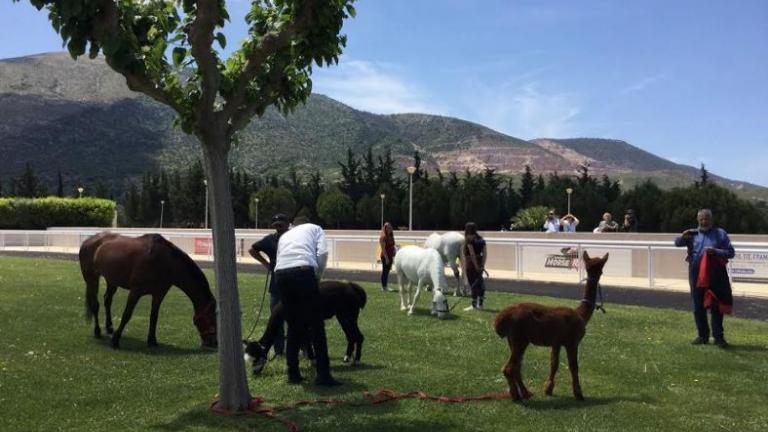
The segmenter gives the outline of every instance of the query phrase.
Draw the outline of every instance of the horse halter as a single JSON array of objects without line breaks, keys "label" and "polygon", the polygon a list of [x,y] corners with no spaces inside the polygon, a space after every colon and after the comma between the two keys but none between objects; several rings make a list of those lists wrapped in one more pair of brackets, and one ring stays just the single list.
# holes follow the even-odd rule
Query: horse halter
[{"label": "horse halter", "polygon": [[212,335],[216,335],[216,330],[215,313],[213,319],[210,318],[210,312],[212,307],[215,312],[215,308],[216,302],[213,298],[208,304],[195,313],[193,320],[194,324],[198,329],[202,337]]},{"label": "horse halter", "polygon": [[593,282],[596,284],[598,297],[599,297],[599,303],[595,304],[591,301],[583,298],[580,302],[592,306],[596,309],[601,311],[602,313],[606,313],[604,306],[604,300],[601,286],[599,282],[599,277],[590,277],[588,276],[580,281],[579,284],[580,284],[586,281],[588,283]]},{"label": "horse halter", "polygon": [[451,309],[449,307],[448,301],[446,296],[440,290],[436,290],[435,297],[437,297],[437,293],[441,293],[440,294],[441,299],[437,301],[433,301],[433,311],[437,313],[439,318],[449,313]]}]

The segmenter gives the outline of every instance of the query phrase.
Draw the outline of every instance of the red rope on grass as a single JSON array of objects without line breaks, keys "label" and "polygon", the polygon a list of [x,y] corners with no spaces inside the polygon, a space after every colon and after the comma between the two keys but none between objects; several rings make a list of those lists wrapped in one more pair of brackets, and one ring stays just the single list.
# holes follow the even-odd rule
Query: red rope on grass
[{"label": "red rope on grass", "polygon": [[277,421],[283,424],[289,432],[299,432],[298,424],[290,420],[277,416],[277,413],[296,409],[303,406],[319,405],[332,406],[346,405],[356,407],[379,405],[388,402],[406,399],[416,399],[434,401],[442,403],[460,403],[476,401],[488,401],[510,399],[509,392],[488,393],[476,396],[433,396],[419,390],[403,393],[388,389],[382,389],[375,392],[363,392],[363,401],[359,402],[337,399],[318,399],[302,400],[289,404],[270,407],[259,407],[266,401],[262,398],[253,398],[247,410],[235,412],[221,409],[217,405],[219,400],[214,400],[211,404],[211,409],[216,415],[227,416],[258,414],[268,419]]}]

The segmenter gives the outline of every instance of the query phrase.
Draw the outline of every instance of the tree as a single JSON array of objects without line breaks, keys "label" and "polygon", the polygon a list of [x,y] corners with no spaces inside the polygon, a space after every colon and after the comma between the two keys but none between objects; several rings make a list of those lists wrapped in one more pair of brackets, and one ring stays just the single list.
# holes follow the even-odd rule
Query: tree
[{"label": "tree", "polygon": [[322,194],[319,198],[317,204],[317,210],[320,217],[328,224],[336,228],[349,221],[355,210],[355,204],[349,196],[338,190],[332,190]]},{"label": "tree", "polygon": [[254,198],[259,198],[258,208],[261,221],[260,226],[269,226],[269,221],[272,216],[278,213],[284,213],[290,217],[296,214],[298,209],[295,199],[290,189],[283,187],[279,187],[267,186],[260,189],[249,201],[249,213],[255,216],[256,206]]},{"label": "tree", "polygon": [[60,197],[64,197],[64,188],[62,175],[60,171],[59,170],[57,177],[57,189],[56,196]]},{"label": "tree", "polygon": [[46,8],[53,27],[61,36],[73,59],[83,55],[87,50],[92,59],[102,52],[108,65],[126,78],[128,87],[172,108],[178,115],[178,122],[184,131],[197,137],[203,148],[205,172],[210,193],[215,262],[214,267],[218,301],[219,357],[219,407],[231,411],[246,411],[251,403],[241,351],[240,309],[236,276],[234,222],[230,190],[228,156],[236,133],[249,123],[254,116],[262,116],[272,104],[287,114],[310,95],[312,65],[335,64],[347,40],[340,32],[344,19],[354,15],[353,0],[301,0],[253,1],[245,20],[248,26],[248,36],[226,61],[221,60],[214,41],[224,48],[227,39],[218,30],[230,19],[223,0],[187,0],[176,2],[161,0],[149,2],[102,0],[29,0],[37,9]]},{"label": "tree", "polygon": [[16,195],[20,197],[29,197],[31,198],[39,196],[41,191],[41,186],[40,181],[29,162],[27,162],[24,171],[16,183]]}]

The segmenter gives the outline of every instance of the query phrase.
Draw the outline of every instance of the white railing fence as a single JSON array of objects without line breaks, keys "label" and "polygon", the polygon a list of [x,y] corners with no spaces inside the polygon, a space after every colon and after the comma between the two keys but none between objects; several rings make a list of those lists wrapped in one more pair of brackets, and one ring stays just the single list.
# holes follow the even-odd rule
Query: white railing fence
[{"label": "white railing fence", "polygon": [[[603,271],[606,284],[662,289],[687,290],[687,265],[685,261],[685,249],[674,247],[672,234],[668,240],[612,240],[608,238],[500,238],[489,234],[486,238],[489,253],[486,267],[492,278],[557,282],[579,282],[585,274],[578,258],[585,249],[592,257],[610,253],[610,258]],[[51,229],[44,231],[0,230],[0,251],[50,252],[76,254],[81,243],[90,236],[103,230],[98,228],[80,228],[76,229]],[[737,255],[730,265],[735,294],[768,296],[768,242],[734,242]],[[377,234],[341,234],[331,233],[327,235],[329,251],[329,268],[373,270],[378,268],[379,243]],[[159,232],[182,249],[198,259],[213,259],[211,231],[198,230],[167,229]],[[237,258],[247,262],[253,262],[247,252],[251,244],[270,232],[239,229],[236,233]],[[398,233],[396,240],[399,246],[411,244],[422,245],[426,236]],[[136,229],[114,229],[111,231],[131,236],[141,235],[147,231]]]}]

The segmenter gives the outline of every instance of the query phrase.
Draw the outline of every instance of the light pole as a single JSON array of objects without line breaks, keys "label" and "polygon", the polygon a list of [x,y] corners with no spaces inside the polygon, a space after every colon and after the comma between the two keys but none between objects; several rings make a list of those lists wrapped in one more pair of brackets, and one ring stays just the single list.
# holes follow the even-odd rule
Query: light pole
[{"label": "light pole", "polygon": [[258,229],[258,208],[259,198],[254,198],[255,204],[255,229]]},{"label": "light pole", "polygon": [[566,190],[568,198],[568,214],[572,213],[571,212],[571,195],[573,191],[573,189],[569,187]]},{"label": "light pole", "polygon": [[410,166],[406,168],[409,175],[409,231],[412,231],[412,209],[413,187],[413,175],[416,171],[416,166]]},{"label": "light pole", "polygon": [[159,227],[162,229],[163,225],[164,207],[165,200],[162,200],[160,201],[161,205],[161,210]]},{"label": "light pole", "polygon": [[381,227],[383,227],[384,221],[384,206],[385,194],[383,193],[380,194],[381,202]]},{"label": "light pole", "polygon": [[204,178],[203,182],[205,186],[205,209],[204,224],[204,228],[207,229],[208,227],[208,193],[207,180],[205,179]]},{"label": "light pole", "polygon": [[77,187],[77,190],[79,194],[79,198],[82,198],[82,194],[84,190],[85,189],[81,186]]}]

